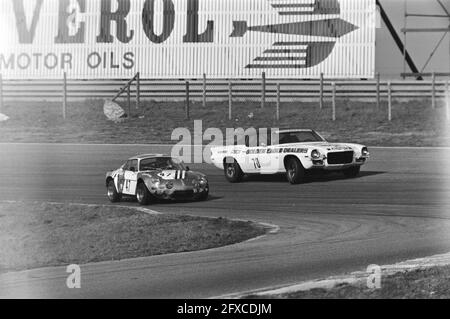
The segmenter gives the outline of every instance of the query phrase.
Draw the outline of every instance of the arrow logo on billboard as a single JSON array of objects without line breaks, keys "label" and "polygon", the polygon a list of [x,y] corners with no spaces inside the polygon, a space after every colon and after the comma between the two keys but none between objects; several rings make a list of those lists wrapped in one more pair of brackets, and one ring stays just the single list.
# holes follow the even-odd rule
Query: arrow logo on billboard
[{"label": "arrow logo on billboard", "polygon": [[[308,68],[319,64],[325,60],[332,52],[336,44],[336,40],[358,29],[358,27],[349,22],[337,17],[332,17],[334,18],[306,21],[264,25],[249,26],[247,21],[233,21],[233,31],[230,37],[243,37],[249,32],[261,32],[266,33],[305,36],[325,37],[331,39],[324,42],[315,41],[307,42],[303,41],[295,42],[277,42],[273,44],[272,48],[264,51],[262,56],[255,58],[252,64],[247,65],[246,68],[257,68],[261,69],[274,68]],[[285,16],[302,16],[309,15],[312,17],[315,15],[340,14],[340,6],[338,0],[304,0],[300,3],[294,0],[290,2],[275,0],[269,0],[273,8],[277,10],[280,15]]]},{"label": "arrow logo on billboard", "polygon": [[249,31],[255,31],[260,32],[282,34],[299,35],[314,36],[339,38],[357,29],[357,27],[350,23],[341,19],[328,19],[324,20],[320,20],[280,24],[256,26],[248,26],[246,21],[233,21],[233,26],[234,30],[230,37],[242,37]]}]

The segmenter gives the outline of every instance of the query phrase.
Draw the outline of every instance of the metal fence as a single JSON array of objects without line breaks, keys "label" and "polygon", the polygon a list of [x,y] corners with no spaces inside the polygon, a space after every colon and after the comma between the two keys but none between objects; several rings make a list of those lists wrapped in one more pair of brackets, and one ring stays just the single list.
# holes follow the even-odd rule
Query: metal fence
[{"label": "metal fence", "polygon": [[[208,80],[205,75],[203,79],[183,80],[159,80],[139,79],[139,74],[136,75],[138,79],[136,86],[130,86],[130,80],[69,80],[64,73],[62,80],[35,80],[31,81],[17,80],[3,80],[0,74],[0,113],[5,101],[62,101],[62,112],[65,119],[68,100],[103,99],[111,99],[122,98],[127,99],[130,108],[130,96],[136,96],[138,106],[140,100],[168,101],[181,100],[186,101],[186,117],[189,118],[189,106],[191,101],[201,101],[205,108],[209,102],[220,100],[227,100],[229,105],[229,117],[231,118],[233,101],[251,100],[260,102],[263,109],[267,102],[276,102],[278,119],[279,110],[281,102],[310,101],[317,101],[322,109],[325,102],[331,100],[332,114],[332,119],[336,120],[336,105],[338,99],[345,99],[369,101],[375,101],[378,107],[383,101],[387,101],[388,109],[388,119],[392,120],[392,99],[430,99],[432,108],[436,107],[438,99],[445,99],[447,119],[450,119],[450,94],[448,81],[437,81],[434,75],[431,81],[381,81],[379,77],[374,80],[346,81],[336,81],[325,79],[306,81],[282,80],[266,79],[264,74],[260,80]],[[125,97],[119,97],[118,93],[128,92]]]},{"label": "metal fence", "polygon": [[[256,80],[210,80],[206,79],[182,80],[156,80],[140,79],[140,99],[165,100],[184,100],[186,96],[186,81],[189,82],[189,95],[192,100],[228,100],[231,86],[233,100],[257,100],[263,98],[274,101],[279,97],[283,100],[292,100],[292,101],[329,99],[333,98],[333,83],[336,87],[335,97],[353,99],[377,99],[387,98],[390,86],[392,98],[424,98],[437,99],[446,97],[446,81],[379,81],[374,80],[348,81],[334,81],[326,79],[322,81],[303,81],[266,79]],[[68,100],[99,99],[112,99],[118,91],[130,79],[120,80],[64,80],[63,75],[60,80],[0,80],[0,94],[4,101],[28,100],[35,101],[60,101],[64,95],[64,88]],[[131,94],[136,95],[135,88],[131,88]]]}]

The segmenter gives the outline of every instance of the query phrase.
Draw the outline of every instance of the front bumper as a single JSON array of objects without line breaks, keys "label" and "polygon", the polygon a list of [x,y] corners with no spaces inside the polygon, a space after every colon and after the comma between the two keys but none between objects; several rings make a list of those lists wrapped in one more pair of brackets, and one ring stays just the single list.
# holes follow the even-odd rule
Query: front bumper
[{"label": "front bumper", "polygon": [[209,192],[209,185],[207,184],[205,185],[175,185],[169,189],[164,185],[160,187],[155,187],[152,189],[150,189],[150,193],[154,196],[161,199],[170,199],[174,200],[193,199],[205,193]]},{"label": "front bumper", "polygon": [[342,170],[353,167],[357,166],[361,166],[365,164],[367,162],[368,158],[369,157],[365,157],[353,158],[353,160],[351,163],[339,164],[329,164],[326,157],[324,159],[318,160],[312,160],[312,165],[310,169],[324,170],[331,171],[338,170]]}]

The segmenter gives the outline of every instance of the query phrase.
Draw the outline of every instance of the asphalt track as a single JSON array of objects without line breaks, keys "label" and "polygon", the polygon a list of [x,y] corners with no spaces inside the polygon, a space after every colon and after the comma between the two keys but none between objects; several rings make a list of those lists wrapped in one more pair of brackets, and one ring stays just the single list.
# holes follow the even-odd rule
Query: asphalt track
[{"label": "asphalt track", "polygon": [[[372,158],[358,179],[344,179],[338,174],[314,178],[306,184],[295,186],[289,185],[283,177],[253,177],[240,184],[228,184],[220,171],[206,164],[190,166],[208,174],[211,186],[211,197],[207,202],[185,203],[161,203],[149,208],[164,212],[245,219],[279,225],[279,232],[253,241],[206,251],[158,256],[122,261],[82,265],[82,289],[67,289],[65,266],[0,275],[0,297],[113,298],[206,298],[268,287],[275,287],[366,268],[369,264],[386,264],[450,251],[450,172],[447,168],[450,161],[450,151],[446,149],[377,148],[371,150]],[[108,170],[120,166],[127,157],[140,153],[167,151],[167,147],[157,146],[93,145],[48,145],[0,144],[0,200],[18,200],[108,204],[104,191],[104,173]],[[133,201],[120,204],[138,206]]]}]

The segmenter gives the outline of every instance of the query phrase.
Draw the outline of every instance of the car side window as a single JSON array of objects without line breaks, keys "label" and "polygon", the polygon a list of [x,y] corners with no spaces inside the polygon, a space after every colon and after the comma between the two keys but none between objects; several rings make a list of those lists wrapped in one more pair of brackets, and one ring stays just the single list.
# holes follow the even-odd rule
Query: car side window
[{"label": "car side window", "polygon": [[137,172],[138,170],[138,161],[136,160],[131,160],[133,161],[128,161],[130,162],[129,165],[128,169],[126,170]]},{"label": "car side window", "polygon": [[135,171],[137,171],[138,161],[136,160],[129,160],[124,164],[123,169],[125,171],[132,171],[133,169],[131,168],[134,168],[134,172]]},{"label": "car side window", "polygon": [[128,170],[130,166],[129,166],[131,162],[132,161],[127,161],[122,167],[122,168],[124,171]]}]

